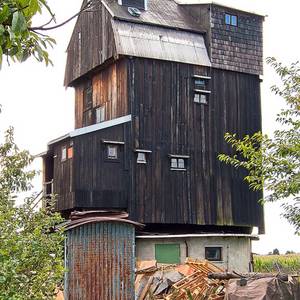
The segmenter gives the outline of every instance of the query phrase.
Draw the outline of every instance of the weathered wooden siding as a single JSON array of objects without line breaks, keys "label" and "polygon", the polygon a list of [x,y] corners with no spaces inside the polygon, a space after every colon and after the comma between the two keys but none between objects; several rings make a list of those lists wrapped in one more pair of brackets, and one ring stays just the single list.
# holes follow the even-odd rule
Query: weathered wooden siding
[{"label": "weathered wooden siding", "polygon": [[87,84],[87,79],[84,79],[77,83],[75,87],[75,129],[90,125],[95,124],[95,109],[101,106],[105,106],[105,120],[110,120],[119,117],[124,116],[128,114],[127,80],[127,64],[125,60],[118,60],[117,62],[110,65],[100,71],[100,70],[91,78],[93,94],[93,101],[92,116],[88,124],[84,124],[83,119],[83,91]]},{"label": "weathered wooden siding", "polygon": [[[207,4],[205,5],[184,5],[182,6],[198,24],[199,28],[207,32],[207,45],[213,67],[228,70],[259,75],[263,74],[263,23],[264,17],[220,6]],[[225,25],[225,13],[238,16],[238,26]]]},{"label": "weathered wooden siding", "polygon": [[[72,86],[75,80],[97,67],[115,55],[115,46],[113,33],[111,23],[111,15],[99,0],[96,6],[91,9],[92,11],[83,13],[79,16],[72,35],[67,51],[67,61],[65,73],[65,86]],[[84,0],[83,5],[88,1]]]},{"label": "weathered wooden siding", "polygon": [[[256,76],[215,69],[209,70],[190,65],[144,59],[131,59],[129,72],[131,93],[130,97],[133,119],[133,147],[152,150],[152,154],[147,154],[148,161],[146,165],[136,164],[135,155],[132,161],[132,192],[129,210],[132,218],[145,223],[220,225],[253,226],[263,225],[262,208],[257,202],[259,195],[249,191],[248,186],[242,181],[242,173],[220,163],[217,158],[218,153],[230,151],[230,147],[224,142],[224,133],[229,132],[236,132],[239,136],[257,131],[261,128],[259,78]],[[208,105],[193,103],[193,82],[192,78],[193,74],[209,75],[210,71],[212,78],[210,85],[212,92]],[[171,171],[169,154],[189,155],[187,171]]]},{"label": "weathered wooden siding", "polygon": [[56,143],[53,149],[54,160],[53,185],[53,192],[56,196],[57,201],[56,206],[57,210],[62,211],[67,207],[69,208],[74,206],[74,187],[73,176],[74,172],[73,165],[73,159],[67,159],[62,162],[62,147],[70,147],[70,139]]},{"label": "weathered wooden siding", "polygon": [[[211,58],[214,67],[253,74],[263,74],[263,17],[257,15],[249,14],[234,10],[218,6],[212,5],[211,14]],[[225,25],[225,13],[229,13],[238,17],[238,26]]]}]

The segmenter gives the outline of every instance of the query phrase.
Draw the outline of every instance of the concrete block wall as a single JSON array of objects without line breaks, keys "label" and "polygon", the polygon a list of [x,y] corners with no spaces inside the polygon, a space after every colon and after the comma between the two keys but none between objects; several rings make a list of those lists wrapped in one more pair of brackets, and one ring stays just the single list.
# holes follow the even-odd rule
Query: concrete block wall
[{"label": "concrete block wall", "polygon": [[136,258],[139,260],[151,260],[155,259],[155,244],[180,244],[180,259],[183,264],[185,260],[188,257],[200,259],[205,259],[205,247],[222,247],[222,261],[211,261],[216,265],[224,269],[224,270],[242,272],[249,272],[249,268],[251,260],[251,241],[250,237],[219,237],[215,236],[211,237],[197,237],[175,238],[136,238]]}]

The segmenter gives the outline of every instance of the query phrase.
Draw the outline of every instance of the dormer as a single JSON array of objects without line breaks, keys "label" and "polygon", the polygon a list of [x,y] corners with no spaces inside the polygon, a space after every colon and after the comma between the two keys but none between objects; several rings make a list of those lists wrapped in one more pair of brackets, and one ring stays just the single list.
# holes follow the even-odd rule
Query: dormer
[{"label": "dormer", "polygon": [[144,10],[148,10],[147,9],[148,0],[118,0],[118,4],[123,6],[136,8]]}]

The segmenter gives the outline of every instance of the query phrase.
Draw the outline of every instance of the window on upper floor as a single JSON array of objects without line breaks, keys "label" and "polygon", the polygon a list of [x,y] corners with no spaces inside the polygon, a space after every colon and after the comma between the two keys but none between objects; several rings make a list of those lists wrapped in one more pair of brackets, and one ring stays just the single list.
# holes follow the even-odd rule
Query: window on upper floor
[{"label": "window on upper floor", "polygon": [[235,15],[230,14],[226,13],[225,14],[225,23],[226,25],[237,26],[238,24],[238,17]]},{"label": "window on upper floor", "polygon": [[83,126],[87,126],[92,125],[92,109],[93,105],[92,100],[93,92],[91,83],[89,83],[89,85],[84,89],[83,94]]},{"label": "window on upper floor", "polygon": [[211,92],[209,89],[209,80],[212,79],[208,76],[199,75],[195,75],[193,76],[194,84],[194,101],[195,103],[204,104],[208,104],[209,98],[209,96]]},{"label": "window on upper floor", "polygon": [[95,111],[95,115],[96,123],[104,122],[105,120],[105,106],[100,106],[102,107],[97,107]]}]

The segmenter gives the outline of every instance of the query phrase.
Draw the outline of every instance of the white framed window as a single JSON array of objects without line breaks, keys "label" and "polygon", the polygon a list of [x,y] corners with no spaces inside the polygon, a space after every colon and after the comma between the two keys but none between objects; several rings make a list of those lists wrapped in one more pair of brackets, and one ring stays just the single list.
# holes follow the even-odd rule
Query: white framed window
[{"label": "white framed window", "polygon": [[145,164],[147,163],[146,158],[146,154],[141,152],[138,152],[137,157],[137,163],[141,164]]},{"label": "white framed window", "polygon": [[169,155],[170,157],[170,166],[171,170],[178,170],[185,171],[187,167],[187,160],[189,157],[190,156],[181,155],[175,156],[177,155]]},{"label": "white framed window", "polygon": [[211,78],[211,77],[203,75],[193,75],[194,83],[194,101],[195,103],[204,104],[208,104],[209,96],[211,92],[209,89],[209,81]]},{"label": "white framed window", "polygon": [[100,106],[102,107],[97,107],[95,112],[96,116],[96,123],[104,122],[105,120],[105,106]]},{"label": "white framed window", "polygon": [[114,159],[114,160],[118,159],[118,146],[116,145],[107,145],[107,158],[110,159]]},{"label": "white framed window", "polygon": [[151,150],[137,149],[133,150],[137,153],[137,163],[140,164],[147,164],[147,156],[151,153],[153,152]]},{"label": "white framed window", "polygon": [[236,15],[228,14],[230,13],[225,13],[225,24],[228,25],[234,26],[238,26],[238,17]]},{"label": "white framed window", "polygon": [[61,154],[61,161],[65,161],[67,158],[67,147],[65,146],[63,146],[61,150],[62,151]]}]

